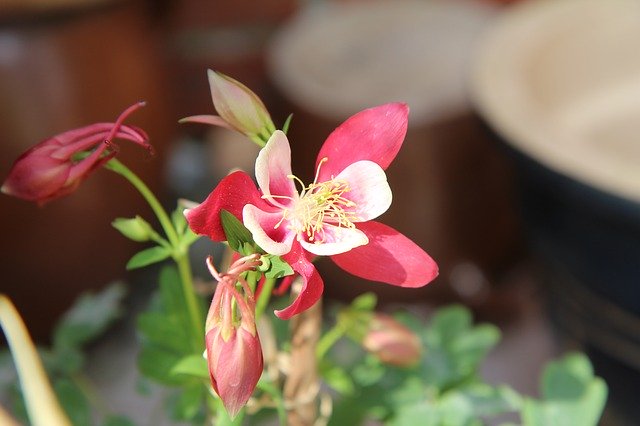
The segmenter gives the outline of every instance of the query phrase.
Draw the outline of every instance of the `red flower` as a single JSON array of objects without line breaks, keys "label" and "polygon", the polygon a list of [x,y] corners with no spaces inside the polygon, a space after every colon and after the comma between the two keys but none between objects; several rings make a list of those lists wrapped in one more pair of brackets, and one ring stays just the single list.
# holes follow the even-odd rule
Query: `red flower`
[{"label": "red flower", "polygon": [[[148,138],[144,131],[135,127],[122,125],[123,121],[134,111],[145,104],[141,102],[129,107],[119,116],[115,123],[98,123],[65,132],[43,141],[22,154],[14,163],[1,188],[3,193],[27,200],[36,202],[41,205],[75,191],[82,181],[117,154],[117,147],[112,140],[117,138],[131,141],[149,150],[153,149],[148,143]],[[78,154],[89,153],[85,157],[78,159]]]},{"label": "red flower", "polygon": [[[186,213],[187,220],[194,233],[208,236],[215,241],[224,241],[225,237],[220,220],[220,209],[228,210],[245,223],[264,250],[275,249],[305,281],[299,297],[288,307],[275,313],[281,318],[286,319],[312,306],[320,297],[323,291],[323,282],[310,260],[314,254],[329,255],[338,266],[359,277],[403,287],[421,287],[437,277],[438,269],[432,258],[412,241],[397,231],[372,219],[386,210],[390,201],[384,171],[395,157],[403,142],[408,122],[408,109],[405,104],[393,103],[365,110],[351,117],[330,134],[319,152],[316,162],[317,175],[314,183],[303,189],[301,194],[294,194],[289,161],[282,133],[276,132],[262,151],[256,163],[256,173],[261,190],[257,189],[250,176],[243,172],[235,172],[224,178],[204,202]],[[303,216],[299,205],[309,212],[309,201],[319,202],[312,216]],[[321,205],[327,198],[325,193],[340,201]],[[369,188],[371,181],[370,176],[376,184]],[[343,235],[348,240],[339,240]]]}]

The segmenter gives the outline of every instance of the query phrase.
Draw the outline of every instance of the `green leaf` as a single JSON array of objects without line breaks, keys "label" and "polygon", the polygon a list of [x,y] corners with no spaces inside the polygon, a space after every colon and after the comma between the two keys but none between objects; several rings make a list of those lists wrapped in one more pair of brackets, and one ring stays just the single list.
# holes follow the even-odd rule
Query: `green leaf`
[{"label": "green leaf", "polygon": [[[193,377],[182,375],[176,375],[172,373],[174,367],[187,356],[194,355],[201,357],[203,348],[194,349],[193,343],[195,339],[186,307],[186,303],[181,288],[180,278],[175,267],[167,266],[161,270],[159,280],[159,288],[152,301],[150,309],[138,316],[138,329],[142,338],[142,348],[138,360],[138,364],[141,371],[145,376],[160,382],[171,385],[182,384],[193,381]],[[203,340],[203,336],[198,338]]]},{"label": "green leaf", "polygon": [[149,223],[137,214],[134,218],[117,218],[112,222],[112,226],[122,233],[126,237],[134,241],[141,242],[150,241],[153,236],[158,236]]},{"label": "green leaf", "polygon": [[459,306],[454,306],[439,310],[423,333],[424,344],[427,349],[420,368],[422,376],[425,382],[441,390],[473,380],[477,376],[480,363],[500,339],[500,333],[496,326],[488,324],[473,325],[470,312],[466,308]]},{"label": "green leaf", "polygon": [[552,362],[546,367],[542,377],[542,400],[526,399],[521,414],[524,426],[568,426],[577,425],[586,426],[597,425],[605,405],[607,396],[607,386],[601,378],[594,376],[592,367],[587,357],[583,354],[573,353],[556,362]]},{"label": "green leaf", "polygon": [[67,379],[60,379],[55,381],[53,386],[59,401],[74,426],[82,426],[92,424],[91,410],[89,404],[89,402],[81,390],[74,383]]},{"label": "green leaf", "polygon": [[355,392],[355,384],[347,372],[341,367],[325,359],[322,362],[320,366],[320,375],[329,386],[340,394],[345,395],[353,395]]},{"label": "green leaf", "polygon": [[113,416],[109,416],[103,421],[103,426],[135,426],[135,423],[126,417],[118,415],[111,415]]},{"label": "green leaf", "polygon": [[207,392],[205,388],[202,384],[197,383],[188,386],[179,394],[172,408],[172,416],[174,420],[183,421],[190,421],[192,420],[201,413],[205,404],[205,399],[207,396]]},{"label": "green leaf", "polygon": [[140,314],[137,321],[138,329],[147,341],[151,342],[160,347],[169,350],[178,354],[184,354],[185,348],[189,348],[189,337],[182,327],[185,325],[174,315],[167,315],[162,312],[145,312]]},{"label": "green leaf", "polygon": [[137,253],[127,262],[126,267],[127,270],[131,270],[139,268],[163,261],[171,256],[171,250],[165,247],[159,246],[155,246]]},{"label": "green leaf", "polygon": [[122,302],[126,292],[126,287],[121,283],[115,283],[96,293],[86,293],[80,296],[73,305],[62,317],[55,326],[53,333],[53,346],[57,350],[64,348],[79,348],[104,332],[112,322],[122,314]]},{"label": "green leaf", "polygon": [[176,375],[186,375],[204,379],[208,381],[210,378],[207,362],[205,358],[201,355],[189,355],[179,360],[177,364],[174,365],[171,371],[171,374]]},{"label": "green leaf", "polygon": [[266,375],[263,375],[260,379],[257,385],[257,388],[266,393],[269,394],[275,403],[279,421],[281,425],[286,424],[286,410],[283,397],[279,387],[276,386],[267,379],[265,379]]},{"label": "green leaf", "polygon": [[231,213],[225,210],[221,210],[220,215],[221,222],[229,245],[234,251],[239,252],[245,255],[251,254],[244,251],[247,243],[252,246],[256,246],[250,231]]},{"label": "green leaf", "polygon": [[376,383],[382,378],[385,373],[385,367],[375,356],[367,355],[364,360],[366,362],[357,364],[352,371],[353,377],[357,384],[361,386],[367,386]]},{"label": "green leaf", "polygon": [[176,385],[185,384],[193,379],[182,375],[176,375],[172,373],[174,366],[180,362],[181,356],[172,351],[159,347],[153,344],[145,344],[142,348],[138,357],[138,366],[141,373],[145,376],[166,385]]},{"label": "green leaf", "polygon": [[290,265],[278,256],[268,256],[270,261],[270,265],[269,269],[265,273],[265,277],[276,279],[281,278],[285,276],[292,275],[294,272]]}]

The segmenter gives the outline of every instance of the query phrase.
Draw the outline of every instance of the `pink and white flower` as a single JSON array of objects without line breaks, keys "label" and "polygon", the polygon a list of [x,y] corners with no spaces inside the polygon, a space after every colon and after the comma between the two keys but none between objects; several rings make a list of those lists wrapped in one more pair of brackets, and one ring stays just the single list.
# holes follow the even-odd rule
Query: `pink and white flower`
[{"label": "pink and white flower", "polygon": [[[314,255],[327,255],[341,268],[359,277],[403,287],[421,287],[436,277],[438,269],[432,258],[412,241],[392,228],[372,220],[386,211],[391,203],[392,196],[384,172],[398,153],[406,133],[408,118],[408,106],[400,103],[392,103],[362,111],[347,120],[329,135],[317,156],[315,180],[307,186],[291,174],[289,143],[284,133],[276,131],[261,151],[256,162],[256,174],[259,190],[245,172],[235,172],[226,177],[202,204],[185,213],[192,231],[221,242],[225,239],[220,219],[220,209],[226,209],[243,221],[260,247],[271,254],[280,255],[304,280],[304,286],[299,296],[289,307],[275,313],[280,317],[286,319],[312,306],[321,296],[324,283],[310,260]],[[296,191],[296,182],[301,187]]]}]

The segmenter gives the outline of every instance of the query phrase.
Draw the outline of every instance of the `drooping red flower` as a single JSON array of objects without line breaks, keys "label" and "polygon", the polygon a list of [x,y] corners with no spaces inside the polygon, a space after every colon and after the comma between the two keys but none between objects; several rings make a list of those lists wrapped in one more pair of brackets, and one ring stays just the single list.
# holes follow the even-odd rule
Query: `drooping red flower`
[{"label": "drooping red flower", "polygon": [[[82,181],[97,169],[116,155],[118,149],[113,140],[118,139],[128,140],[151,150],[151,146],[148,142],[148,137],[144,131],[136,127],[123,125],[123,121],[134,111],[143,106],[144,102],[139,102],[126,109],[114,123],[98,123],[65,132],[45,140],[22,154],[14,163],[0,190],[5,194],[36,202],[41,205],[75,191]],[[82,153],[89,153],[84,157],[77,158]]]},{"label": "drooping red flower", "polygon": [[[255,301],[253,293],[240,275],[260,264],[259,254],[242,258],[234,262],[227,273],[219,274],[214,267],[211,258],[207,258],[207,264],[213,276],[218,283],[207,317],[205,329],[206,352],[212,387],[221,399],[230,417],[234,418],[247,402],[254,390],[263,371],[263,359],[262,350],[255,322]],[[236,289],[236,282],[240,282],[243,288],[244,296]]]},{"label": "drooping red flower", "polygon": [[324,283],[310,260],[315,255],[328,255],[340,267],[356,276],[402,287],[421,287],[437,277],[438,267],[431,257],[407,237],[390,227],[372,220],[385,211],[391,202],[391,195],[384,172],[398,153],[405,136],[408,122],[408,109],[405,104],[393,103],[365,110],[351,117],[330,134],[319,152],[316,162],[316,177],[311,185],[303,185],[299,194],[295,189],[296,178],[291,173],[289,145],[283,133],[275,132],[260,154],[256,163],[256,176],[260,190],[256,187],[249,175],[243,172],[235,172],[224,178],[204,202],[185,213],[191,229],[216,241],[224,241],[225,237],[220,220],[220,209],[228,210],[243,222],[252,233],[255,241],[267,252],[282,256],[305,281],[299,297],[288,307],[275,313],[281,318],[286,319],[312,306],[321,296]]}]

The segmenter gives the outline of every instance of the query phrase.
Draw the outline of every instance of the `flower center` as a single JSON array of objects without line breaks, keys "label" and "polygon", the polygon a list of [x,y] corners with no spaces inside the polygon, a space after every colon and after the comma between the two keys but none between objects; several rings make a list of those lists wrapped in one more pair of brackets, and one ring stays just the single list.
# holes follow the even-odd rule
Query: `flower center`
[{"label": "flower center", "polygon": [[287,221],[287,228],[294,231],[298,234],[306,234],[308,241],[320,244],[326,241],[324,227],[325,223],[340,227],[355,228],[353,222],[357,220],[357,214],[353,211],[356,204],[343,196],[351,190],[347,181],[333,179],[323,182],[317,183],[320,168],[327,158],[323,158],[319,163],[314,182],[307,186],[298,178],[293,175],[287,176],[300,184],[301,190],[298,198],[294,200],[292,207],[288,209],[283,209],[283,218],[275,227],[279,227],[282,222]]}]

